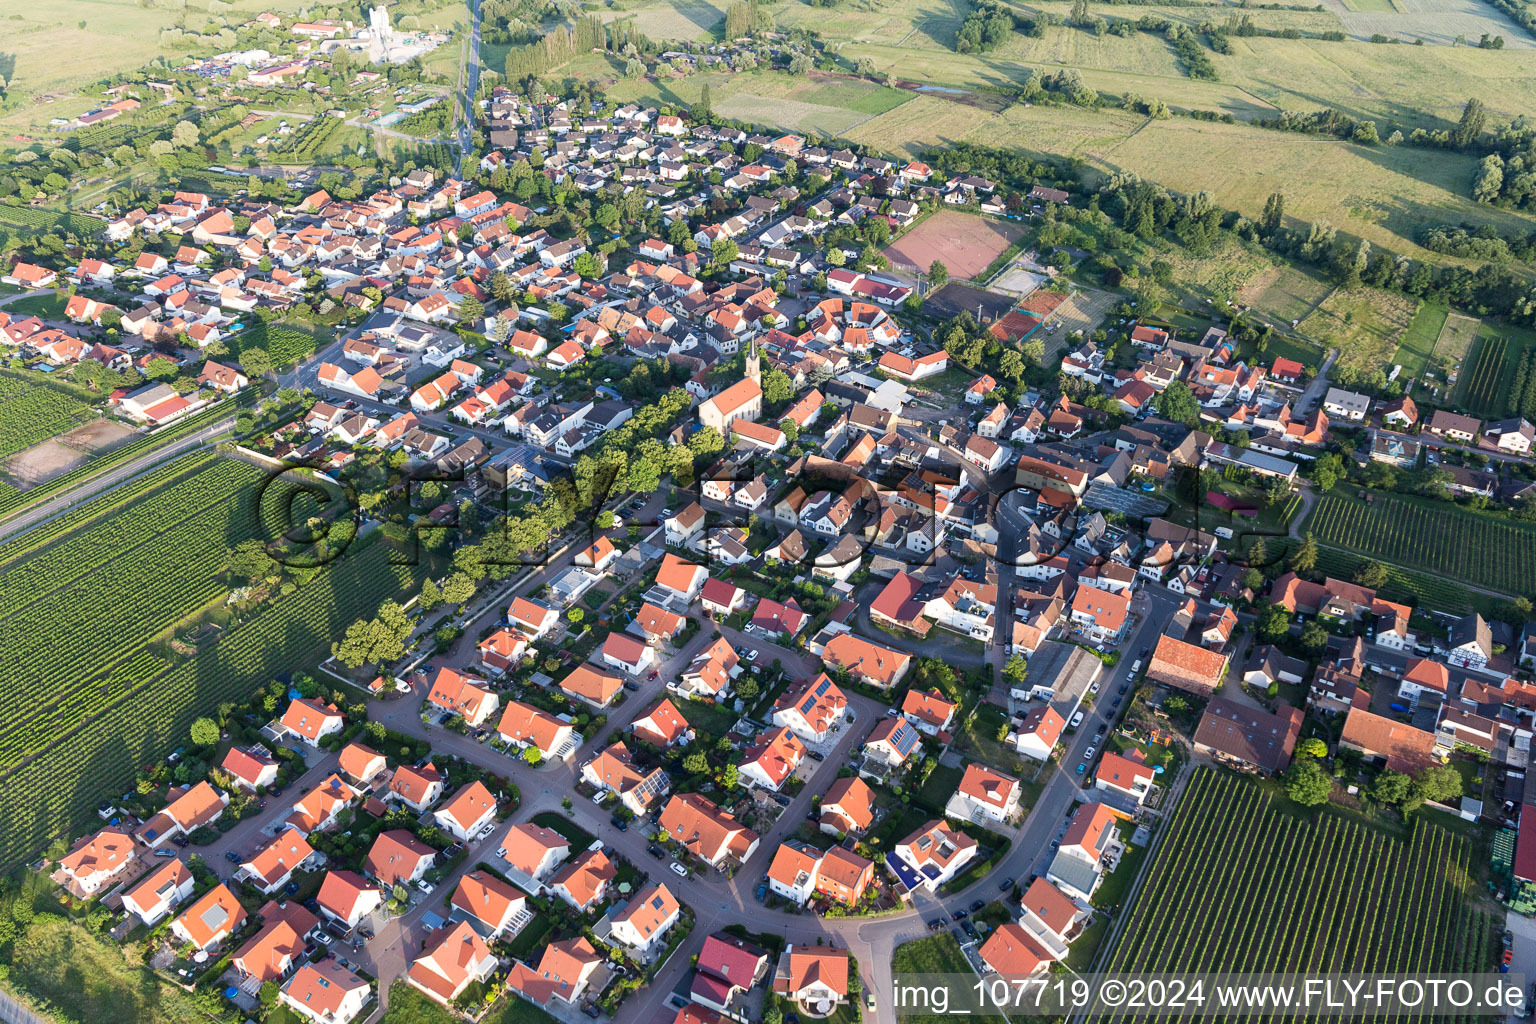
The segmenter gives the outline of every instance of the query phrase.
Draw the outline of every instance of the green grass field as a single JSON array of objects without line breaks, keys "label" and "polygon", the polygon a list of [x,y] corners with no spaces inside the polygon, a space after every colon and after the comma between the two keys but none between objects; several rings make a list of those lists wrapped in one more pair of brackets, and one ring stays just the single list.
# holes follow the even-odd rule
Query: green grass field
[{"label": "green grass field", "polygon": [[1393,358],[1395,364],[1402,366],[1404,375],[1416,377],[1422,374],[1431,356],[1435,352],[1436,344],[1447,318],[1448,308],[1442,301],[1423,301],[1408,327],[1401,335],[1398,349]]},{"label": "green grass field", "polygon": [[1536,527],[1462,510],[1453,504],[1376,492],[1369,503],[1327,494],[1318,501],[1304,527],[1315,534],[1318,541],[1423,573],[1435,573],[1509,595],[1536,592]]},{"label": "green grass field", "polygon": [[[1476,906],[1478,894],[1467,873],[1474,848],[1466,837],[1419,819],[1411,820],[1405,836],[1399,839],[1337,814],[1301,814],[1272,788],[1220,769],[1200,767],[1195,774],[1160,845],[1105,970],[1116,973],[1227,971],[1238,973],[1328,971],[1477,971],[1492,961],[1500,920]],[[1091,1024],[1138,1018],[1099,1008],[1087,1016]]]}]

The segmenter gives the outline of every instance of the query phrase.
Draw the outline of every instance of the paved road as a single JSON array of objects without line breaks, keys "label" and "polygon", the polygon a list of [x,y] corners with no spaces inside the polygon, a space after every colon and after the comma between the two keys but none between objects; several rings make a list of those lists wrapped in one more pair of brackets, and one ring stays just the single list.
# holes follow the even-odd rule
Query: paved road
[{"label": "paved road", "polygon": [[481,33],[481,0],[473,0],[471,14],[469,45],[465,64],[461,75],[463,88],[462,97],[462,115],[458,121],[457,133],[458,151],[455,157],[455,174],[462,174],[463,157],[473,148],[475,99],[479,84]]}]

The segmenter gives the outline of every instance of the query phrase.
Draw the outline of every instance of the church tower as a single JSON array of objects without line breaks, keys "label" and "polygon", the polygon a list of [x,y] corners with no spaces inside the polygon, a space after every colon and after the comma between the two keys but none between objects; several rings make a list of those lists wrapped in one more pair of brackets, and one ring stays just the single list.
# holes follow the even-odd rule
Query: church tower
[{"label": "church tower", "polygon": [[750,341],[748,354],[745,359],[745,377],[761,387],[761,359],[757,349],[755,338]]}]

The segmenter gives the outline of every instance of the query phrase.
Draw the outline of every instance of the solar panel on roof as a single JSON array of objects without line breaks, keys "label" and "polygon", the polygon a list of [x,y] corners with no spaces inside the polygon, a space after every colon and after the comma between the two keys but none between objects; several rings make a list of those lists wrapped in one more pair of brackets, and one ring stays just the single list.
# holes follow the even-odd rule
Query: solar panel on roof
[{"label": "solar panel on roof", "polygon": [[803,702],[800,709],[802,714],[808,714],[815,705],[816,701],[815,695],[809,695]]},{"label": "solar panel on roof", "polygon": [[823,680],[820,685],[816,688],[815,693],[816,696],[824,695],[831,684],[831,680]]}]

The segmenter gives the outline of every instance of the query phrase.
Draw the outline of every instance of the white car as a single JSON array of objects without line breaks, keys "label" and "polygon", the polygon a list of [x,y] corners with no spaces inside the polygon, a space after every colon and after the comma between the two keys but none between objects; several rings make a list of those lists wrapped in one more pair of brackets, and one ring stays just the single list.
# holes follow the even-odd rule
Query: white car
[{"label": "white car", "polygon": [[1084,711],[1078,711],[1073,716],[1069,723],[1073,728],[1080,726],[1084,718]]},{"label": "white car", "polygon": [[422,879],[417,881],[417,887],[423,894],[430,895],[434,890],[434,886],[424,879]]},{"label": "white car", "polygon": [[749,662],[755,662],[759,655],[759,651],[755,649],[748,651],[745,659]]},{"label": "white car", "polygon": [[608,792],[605,789],[594,794],[592,801],[595,805],[601,806],[608,796]]},{"label": "white car", "polygon": [[1100,688],[1100,682],[1096,681],[1091,684],[1089,689],[1091,693],[1095,693],[1099,692]]},{"label": "white car", "polygon": [[669,866],[672,871],[679,876],[684,878],[688,877],[688,870],[677,861],[672,861]]},{"label": "white car", "polygon": [[1092,759],[1096,752],[1096,748],[1090,745],[1085,752],[1084,759]]},{"label": "white car", "polygon": [[328,933],[322,930],[315,932],[314,936],[318,941],[324,945],[328,946],[332,944],[333,940],[332,936]]},{"label": "white car", "polygon": [[507,854],[505,847],[499,847],[496,851],[496,855],[498,858],[505,859]]},{"label": "white car", "polygon": [[478,834],[478,839],[484,839],[490,836],[495,831],[496,825],[494,822],[488,824],[481,829]]}]

